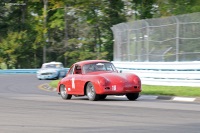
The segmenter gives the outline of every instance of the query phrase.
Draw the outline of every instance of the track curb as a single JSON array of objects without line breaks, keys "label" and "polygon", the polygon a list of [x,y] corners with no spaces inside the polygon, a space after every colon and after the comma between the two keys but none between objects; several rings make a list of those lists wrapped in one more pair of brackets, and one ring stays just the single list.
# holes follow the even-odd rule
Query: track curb
[{"label": "track curb", "polygon": [[56,88],[54,88],[48,85],[50,84],[46,83],[44,84],[42,84],[37,87],[40,89],[46,91],[52,92],[56,91]]},{"label": "track curb", "polygon": [[176,96],[156,96],[156,99],[163,100],[177,101],[188,102],[200,102],[200,98],[198,97],[190,97]]}]

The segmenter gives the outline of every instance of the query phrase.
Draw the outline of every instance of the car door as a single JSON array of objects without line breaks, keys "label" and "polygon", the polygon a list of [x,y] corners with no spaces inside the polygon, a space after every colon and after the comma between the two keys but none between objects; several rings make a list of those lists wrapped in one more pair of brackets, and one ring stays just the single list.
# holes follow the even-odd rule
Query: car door
[{"label": "car door", "polygon": [[73,65],[70,69],[67,75],[66,82],[65,80],[66,84],[65,83],[66,87],[66,88],[69,94],[75,94],[76,90],[75,91],[75,86],[74,82],[75,84],[74,80],[75,82],[74,71],[75,65]]},{"label": "car door", "polygon": [[72,84],[75,89],[76,94],[79,95],[84,95],[84,80],[83,82],[84,74],[83,76],[81,66],[77,64],[76,66],[75,64],[75,67],[73,77],[73,83]]}]

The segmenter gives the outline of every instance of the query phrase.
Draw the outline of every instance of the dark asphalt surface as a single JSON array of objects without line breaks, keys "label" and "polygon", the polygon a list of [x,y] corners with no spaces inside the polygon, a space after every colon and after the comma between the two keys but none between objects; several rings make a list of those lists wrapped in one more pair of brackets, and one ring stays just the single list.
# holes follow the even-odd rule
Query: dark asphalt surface
[{"label": "dark asphalt surface", "polygon": [[152,133],[200,133],[200,103],[182,102],[177,102],[146,99],[138,99],[138,101],[129,101],[125,98],[119,97],[110,97],[103,101],[88,101],[86,97],[72,97],[72,99],[67,101],[61,99],[59,95],[55,92],[46,91],[39,89],[39,85],[50,82],[50,80],[37,80],[35,75],[31,74],[18,75],[9,74],[11,75],[0,75],[0,133],[65,133],[103,133]]}]

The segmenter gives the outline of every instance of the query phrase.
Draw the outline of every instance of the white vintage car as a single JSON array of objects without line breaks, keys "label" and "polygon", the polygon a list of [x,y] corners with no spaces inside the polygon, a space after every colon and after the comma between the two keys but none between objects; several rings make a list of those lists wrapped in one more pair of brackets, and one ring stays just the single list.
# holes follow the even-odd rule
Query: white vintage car
[{"label": "white vintage car", "polygon": [[37,77],[39,80],[46,79],[59,79],[61,77],[65,77],[66,73],[67,73],[68,69],[63,67],[63,64],[60,62],[51,62],[47,63],[44,63],[41,68],[41,70],[40,68],[37,72]]}]

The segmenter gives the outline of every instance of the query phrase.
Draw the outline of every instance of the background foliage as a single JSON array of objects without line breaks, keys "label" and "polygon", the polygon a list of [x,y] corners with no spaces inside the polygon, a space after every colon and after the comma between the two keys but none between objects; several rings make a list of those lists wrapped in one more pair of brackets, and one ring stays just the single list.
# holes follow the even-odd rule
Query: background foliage
[{"label": "background foliage", "polygon": [[[113,35],[110,28],[114,25],[122,22],[133,21],[141,19],[154,18],[191,13],[200,11],[200,0],[15,0],[1,0],[0,5],[0,64],[7,68],[39,68],[43,62],[56,61],[64,62],[65,67],[69,67],[73,63],[77,61],[89,59],[104,59],[112,61],[113,59]],[[46,52],[46,59],[44,59],[44,49]]]}]

